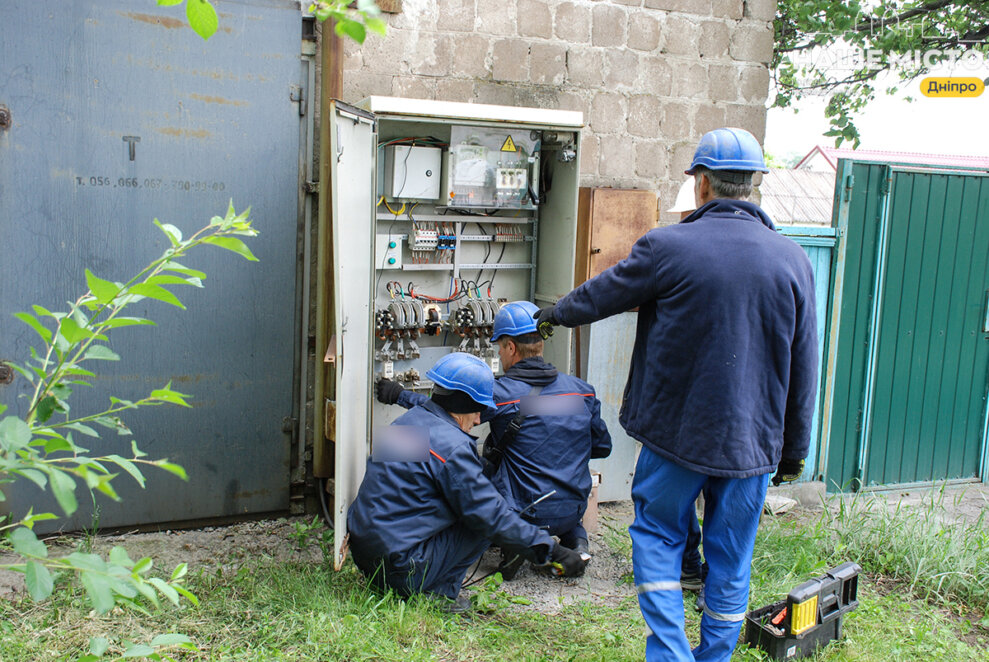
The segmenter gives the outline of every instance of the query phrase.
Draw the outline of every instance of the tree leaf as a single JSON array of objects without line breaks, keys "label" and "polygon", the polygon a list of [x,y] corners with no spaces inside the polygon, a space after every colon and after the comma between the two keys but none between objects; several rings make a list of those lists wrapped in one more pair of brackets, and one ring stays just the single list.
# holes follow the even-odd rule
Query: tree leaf
[{"label": "tree leaf", "polygon": [[51,595],[53,588],[53,580],[48,568],[36,561],[32,560],[27,563],[25,570],[25,580],[28,591],[34,601],[39,602],[45,600]]},{"label": "tree leaf", "polygon": [[156,647],[163,646],[171,646],[188,643],[192,643],[191,638],[185,635],[177,633],[160,634],[153,638],[149,645]]},{"label": "tree leaf", "polygon": [[173,588],[181,595],[187,599],[191,603],[196,606],[200,605],[197,596],[190,592],[190,591],[179,585],[174,585]]},{"label": "tree leaf", "polygon": [[34,469],[23,469],[12,472],[30,480],[44,490],[47,485],[47,477],[41,472]]},{"label": "tree leaf", "polygon": [[190,395],[180,393],[171,389],[171,381],[162,388],[153,390],[150,394],[149,398],[187,407],[191,407],[184,398],[191,397]]},{"label": "tree leaf", "polygon": [[212,5],[205,0],[187,0],[186,11],[188,20],[193,30],[205,40],[212,36],[216,31],[218,27],[218,20],[216,12]]},{"label": "tree leaf", "polygon": [[83,340],[94,336],[92,331],[79,325],[77,321],[71,317],[66,317],[61,320],[59,331],[59,335],[63,336],[70,346],[75,344]]},{"label": "tree leaf", "polygon": [[165,271],[170,271],[182,274],[189,277],[201,279],[206,279],[206,275],[204,272],[186,267],[174,261],[169,261],[163,264],[162,269]]},{"label": "tree leaf", "polygon": [[178,247],[182,240],[182,233],[176,226],[166,223],[160,223],[156,217],[152,222],[163,231],[169,239],[173,247]]},{"label": "tree leaf", "polygon": [[146,657],[155,653],[155,649],[145,644],[131,644],[124,652],[121,657],[125,659],[142,657]]},{"label": "tree leaf", "polygon": [[14,313],[14,317],[15,317],[33,328],[46,343],[51,343],[52,337],[51,331],[43,326],[38,319],[33,316],[32,314],[24,312]]},{"label": "tree leaf", "polygon": [[63,437],[57,436],[46,442],[44,446],[44,450],[46,454],[50,454],[61,451],[74,451],[75,449],[74,445]]},{"label": "tree leaf", "polygon": [[85,272],[88,287],[99,303],[104,304],[110,304],[119,292],[121,287],[109,281],[100,278],[96,276],[87,268]]},{"label": "tree leaf", "polygon": [[118,455],[114,454],[107,456],[107,460],[114,462],[132,476],[135,480],[142,488],[145,487],[145,479],[142,473],[133,462]]},{"label": "tree leaf", "polygon": [[186,471],[182,466],[163,460],[158,460],[153,463],[154,465],[187,481],[188,477]]},{"label": "tree leaf", "polygon": [[32,526],[35,522],[39,521],[54,520],[59,519],[57,515],[50,513],[44,513],[34,514],[26,517],[21,521],[27,526]]},{"label": "tree leaf", "polygon": [[108,557],[110,562],[124,567],[130,569],[134,567],[134,561],[129,556],[125,548],[118,546],[113,546]]},{"label": "tree leaf", "polygon": [[30,442],[32,436],[30,427],[26,422],[15,416],[7,416],[0,423],[0,446],[9,451],[14,451],[22,448]]},{"label": "tree leaf", "polygon": [[151,570],[153,566],[153,560],[149,557],[144,557],[137,562],[132,569],[132,572],[138,574],[143,574]]},{"label": "tree leaf", "polygon": [[55,427],[62,427],[80,432],[88,436],[98,438],[99,434],[96,430],[88,426],[78,422],[74,422]]},{"label": "tree leaf", "polygon": [[166,274],[150,277],[146,282],[153,284],[157,284],[161,285],[168,284],[191,285],[202,288],[201,280],[197,278],[185,278],[181,276]]},{"label": "tree leaf", "polygon": [[184,0],[157,0],[157,6],[172,6],[180,4]]},{"label": "tree leaf", "polygon": [[188,567],[186,563],[179,563],[175,568],[171,576],[170,580],[173,581],[180,579],[186,575],[188,571]]},{"label": "tree leaf", "polygon": [[160,286],[149,283],[140,283],[130,287],[130,292],[165,302],[176,306],[185,309],[185,307],[179,299],[170,291]]},{"label": "tree leaf", "polygon": [[51,417],[58,407],[58,399],[52,395],[48,395],[39,401],[36,410],[38,420],[42,423],[47,422]]},{"label": "tree leaf", "polygon": [[365,23],[366,27],[372,31],[382,36],[386,35],[387,29],[387,23],[379,18],[366,18]]},{"label": "tree leaf", "polygon": [[366,30],[363,24],[348,18],[340,18],[336,24],[335,29],[336,33],[341,36],[345,36],[349,37],[359,44],[363,44],[366,38]]},{"label": "tree leaf", "polygon": [[60,506],[67,516],[71,516],[78,508],[78,504],[74,492],[75,492],[76,484],[72,477],[66,473],[56,468],[51,468],[49,474],[50,484],[55,497]]},{"label": "tree leaf", "polygon": [[[103,637],[94,637],[90,639],[90,653],[98,657],[102,656],[108,649],[110,644],[109,640]],[[159,0],[160,3],[163,0]]]},{"label": "tree leaf", "polygon": [[117,317],[102,323],[101,321],[100,326],[110,329],[115,328],[137,325],[155,325],[155,322],[151,320],[137,317]]},{"label": "tree leaf", "polygon": [[87,350],[83,356],[83,360],[91,359],[98,360],[108,360],[115,361],[120,360],[120,356],[114,352],[108,347],[104,345],[100,345],[92,344]]},{"label": "tree leaf", "polygon": [[259,261],[257,259],[244,242],[234,237],[224,236],[212,236],[204,238],[203,242],[213,245],[232,251],[251,261]]},{"label": "tree leaf", "polygon": [[15,529],[9,534],[8,538],[14,549],[14,551],[22,556],[40,558],[47,558],[49,552],[43,542],[39,541],[36,535],[31,529],[22,526]]},{"label": "tree leaf", "polygon": [[80,580],[86,590],[91,603],[98,613],[106,613],[114,606],[115,602],[109,583],[105,577],[95,573],[82,571],[79,575]]},{"label": "tree leaf", "polygon": [[177,606],[178,604],[178,595],[177,591],[163,580],[157,577],[151,577],[147,581],[155,586],[170,602]]}]

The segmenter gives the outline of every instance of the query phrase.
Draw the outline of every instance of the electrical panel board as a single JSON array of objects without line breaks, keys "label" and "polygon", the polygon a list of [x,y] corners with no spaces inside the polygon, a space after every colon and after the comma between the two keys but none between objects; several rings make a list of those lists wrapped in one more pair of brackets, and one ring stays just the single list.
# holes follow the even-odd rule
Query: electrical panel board
[{"label": "electrical panel board", "polygon": [[[406,388],[428,394],[432,386],[425,374],[444,354],[466,352],[482,358],[495,374],[502,374],[497,345],[491,338],[495,315],[506,302],[524,300],[547,306],[571,290],[574,283],[581,114],[576,112],[515,108],[371,96],[360,105],[375,122],[374,145],[366,148],[375,157],[369,170],[376,202],[371,210],[335,209],[334,249],[364,253],[369,236],[372,242],[366,274],[335,270],[334,291],[347,300],[336,314],[336,345],[326,354],[350,370],[359,365],[371,383],[383,378],[396,380]],[[352,472],[344,476],[337,471],[321,475],[335,475],[334,512],[340,528],[345,527],[345,513],[362,475],[358,458],[367,458],[369,440],[343,432],[364,424],[367,430],[390,423],[405,411],[400,407],[379,404],[370,392],[355,392],[347,381],[340,381],[328,420],[336,429],[335,465]],[[572,330],[560,327],[544,347],[544,356],[563,372],[573,372]],[[340,145],[344,161],[364,146]],[[359,306],[358,298],[367,286],[370,298]],[[371,228],[359,228],[369,212]],[[424,184],[437,179],[436,193]],[[484,436],[483,425],[472,433]]]}]

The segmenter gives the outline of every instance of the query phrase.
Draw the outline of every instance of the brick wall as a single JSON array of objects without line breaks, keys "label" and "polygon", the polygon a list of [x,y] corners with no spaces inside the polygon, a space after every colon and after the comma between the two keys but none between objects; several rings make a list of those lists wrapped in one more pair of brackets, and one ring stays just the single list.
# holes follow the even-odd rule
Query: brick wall
[{"label": "brick wall", "polygon": [[[586,125],[582,137],[582,185],[653,189],[659,192],[662,206],[672,202],[699,137],[708,130],[726,125],[744,127],[763,140],[769,79],[767,64],[772,54],[774,0],[403,0],[401,13],[385,15],[389,23],[388,37],[370,36],[362,47],[349,41],[345,48],[344,101],[355,102],[372,94],[583,111]],[[664,222],[676,217],[663,213]]]}]

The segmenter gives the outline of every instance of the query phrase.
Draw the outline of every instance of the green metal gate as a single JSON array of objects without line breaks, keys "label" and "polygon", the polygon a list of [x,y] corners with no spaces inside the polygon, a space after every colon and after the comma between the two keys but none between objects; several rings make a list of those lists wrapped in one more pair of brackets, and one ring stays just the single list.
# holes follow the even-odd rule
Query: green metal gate
[{"label": "green metal gate", "polygon": [[838,228],[844,239],[836,259],[835,310],[831,326],[838,331],[828,362],[830,373],[824,420],[830,421],[827,443],[827,485],[843,489],[944,480],[985,479],[987,392],[989,385],[989,333],[986,307],[989,294],[989,177],[988,173],[844,161],[839,164]]}]

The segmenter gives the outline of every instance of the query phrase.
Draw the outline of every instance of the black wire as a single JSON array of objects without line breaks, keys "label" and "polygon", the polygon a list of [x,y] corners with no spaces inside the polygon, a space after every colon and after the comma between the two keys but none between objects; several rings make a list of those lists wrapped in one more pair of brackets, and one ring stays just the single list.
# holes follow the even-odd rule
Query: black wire
[{"label": "black wire", "polygon": [[[507,243],[502,243],[501,251],[497,260],[496,259],[496,264],[500,264],[505,252],[506,246],[507,248]],[[490,285],[493,289],[494,281],[499,270],[493,268],[493,274],[490,281]]]}]

